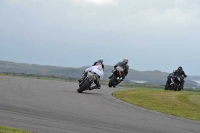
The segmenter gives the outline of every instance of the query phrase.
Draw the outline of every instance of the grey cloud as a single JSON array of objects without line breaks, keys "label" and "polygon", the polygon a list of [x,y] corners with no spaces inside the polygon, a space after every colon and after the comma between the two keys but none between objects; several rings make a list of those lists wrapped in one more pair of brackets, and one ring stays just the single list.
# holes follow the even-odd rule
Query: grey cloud
[{"label": "grey cloud", "polygon": [[[200,30],[199,24],[200,20],[199,14],[200,10],[200,0],[185,0],[177,2],[176,0],[116,0],[118,1],[111,0],[109,4],[97,5],[86,2],[78,3],[74,0],[53,0],[49,1],[33,0],[0,0],[0,39],[1,45],[0,60],[9,60],[22,62],[41,63],[53,65],[60,65],[81,66],[91,64],[91,60],[95,60],[101,57],[105,58],[106,64],[112,65],[124,57],[128,57],[130,61],[130,67],[139,70],[153,70],[158,69],[164,71],[168,71],[174,67],[181,64],[187,68],[193,76],[197,70],[189,65],[196,63],[196,66],[200,67],[200,65],[197,61],[200,56],[198,52],[200,40],[199,38]],[[76,59],[73,63],[69,57],[72,56]],[[24,51],[19,53],[15,51],[20,49]],[[34,51],[31,51],[27,46],[31,46]],[[84,52],[91,49],[91,52]],[[87,57],[83,60],[83,55]],[[171,62],[171,67],[167,66]],[[37,56],[34,55],[36,50]],[[6,52],[10,49],[10,53]],[[117,2],[117,4],[110,4]]]}]

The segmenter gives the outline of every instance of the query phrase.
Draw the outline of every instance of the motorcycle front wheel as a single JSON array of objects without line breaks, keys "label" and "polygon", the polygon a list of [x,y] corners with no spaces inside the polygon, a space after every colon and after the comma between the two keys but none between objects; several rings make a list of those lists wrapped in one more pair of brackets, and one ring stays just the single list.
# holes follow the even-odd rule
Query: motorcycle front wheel
[{"label": "motorcycle front wheel", "polygon": [[173,87],[174,91],[176,91],[178,90],[178,84],[176,82],[174,85],[174,89]]},{"label": "motorcycle front wheel", "polygon": [[169,90],[169,84],[166,84],[164,90]]},{"label": "motorcycle front wheel", "polygon": [[85,90],[90,86],[90,83],[88,79],[81,85],[83,86],[80,86],[78,90],[76,91],[80,93],[81,93]]},{"label": "motorcycle front wheel", "polygon": [[108,86],[111,87],[113,86],[116,78],[113,76],[110,80]]}]

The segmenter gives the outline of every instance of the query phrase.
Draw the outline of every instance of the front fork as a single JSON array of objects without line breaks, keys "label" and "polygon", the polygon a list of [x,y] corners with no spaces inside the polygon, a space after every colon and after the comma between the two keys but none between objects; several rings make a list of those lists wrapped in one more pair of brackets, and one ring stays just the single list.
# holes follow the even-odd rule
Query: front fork
[{"label": "front fork", "polygon": [[89,77],[85,77],[79,84],[79,87],[83,85],[83,84],[88,78]]}]

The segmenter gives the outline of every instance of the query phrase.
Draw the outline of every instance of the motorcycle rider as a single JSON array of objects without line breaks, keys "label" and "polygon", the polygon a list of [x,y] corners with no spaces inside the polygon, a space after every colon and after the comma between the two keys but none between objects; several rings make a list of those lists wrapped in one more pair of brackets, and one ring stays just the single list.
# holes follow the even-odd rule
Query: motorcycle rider
[{"label": "motorcycle rider", "polygon": [[98,61],[94,62],[95,63],[91,66],[95,66],[97,63],[101,63],[102,65],[103,71],[104,69],[103,59],[101,57]]},{"label": "motorcycle rider", "polygon": [[[126,58],[124,58],[122,62],[118,62],[114,67],[114,70],[115,70],[117,66],[119,66],[123,68],[124,69],[124,73],[122,79],[121,80],[122,82],[124,78],[125,80],[125,76],[127,76],[129,68],[128,63],[128,59]],[[111,79],[113,75],[113,73],[114,71],[113,72],[112,70],[111,76],[108,78]]]},{"label": "motorcycle rider", "polygon": [[96,89],[100,89],[101,87],[101,85],[99,83],[100,80],[102,80],[104,73],[103,69],[102,68],[102,64],[98,62],[95,66],[92,66],[88,68],[83,72],[85,72],[84,75],[86,77],[88,72],[91,71],[89,72],[95,73],[99,76],[97,80],[96,80],[93,82],[97,85],[95,86],[94,87],[94,88],[92,88],[88,89],[91,90],[95,88],[96,88]]},{"label": "motorcycle rider", "polygon": [[181,83],[182,89],[184,86],[184,82],[185,84],[184,77],[186,78],[187,76],[183,70],[183,69],[180,65],[177,70],[176,70],[174,75],[180,78],[181,79]]},{"label": "motorcycle rider", "polygon": [[[104,70],[103,59],[101,57],[98,61],[94,62],[95,63],[91,66],[95,66],[99,64],[100,66],[101,64],[104,72]],[[82,77],[78,80],[80,84],[80,82],[85,78],[85,72],[84,70]]]}]

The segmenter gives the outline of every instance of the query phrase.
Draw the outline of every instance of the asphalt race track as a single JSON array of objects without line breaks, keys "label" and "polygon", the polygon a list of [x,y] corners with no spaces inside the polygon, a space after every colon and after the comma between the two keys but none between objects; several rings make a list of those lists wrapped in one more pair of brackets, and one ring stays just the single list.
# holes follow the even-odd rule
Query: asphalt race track
[{"label": "asphalt race track", "polygon": [[4,125],[24,129],[28,129],[35,132],[42,133],[200,133],[200,122],[183,119],[177,117],[148,110],[125,103],[112,97],[111,93],[116,90],[124,88],[109,88],[104,86],[99,90],[88,91],[81,94],[76,92],[78,85],[77,83],[73,83],[56,81],[20,78],[8,77],[0,77],[0,125]]}]

